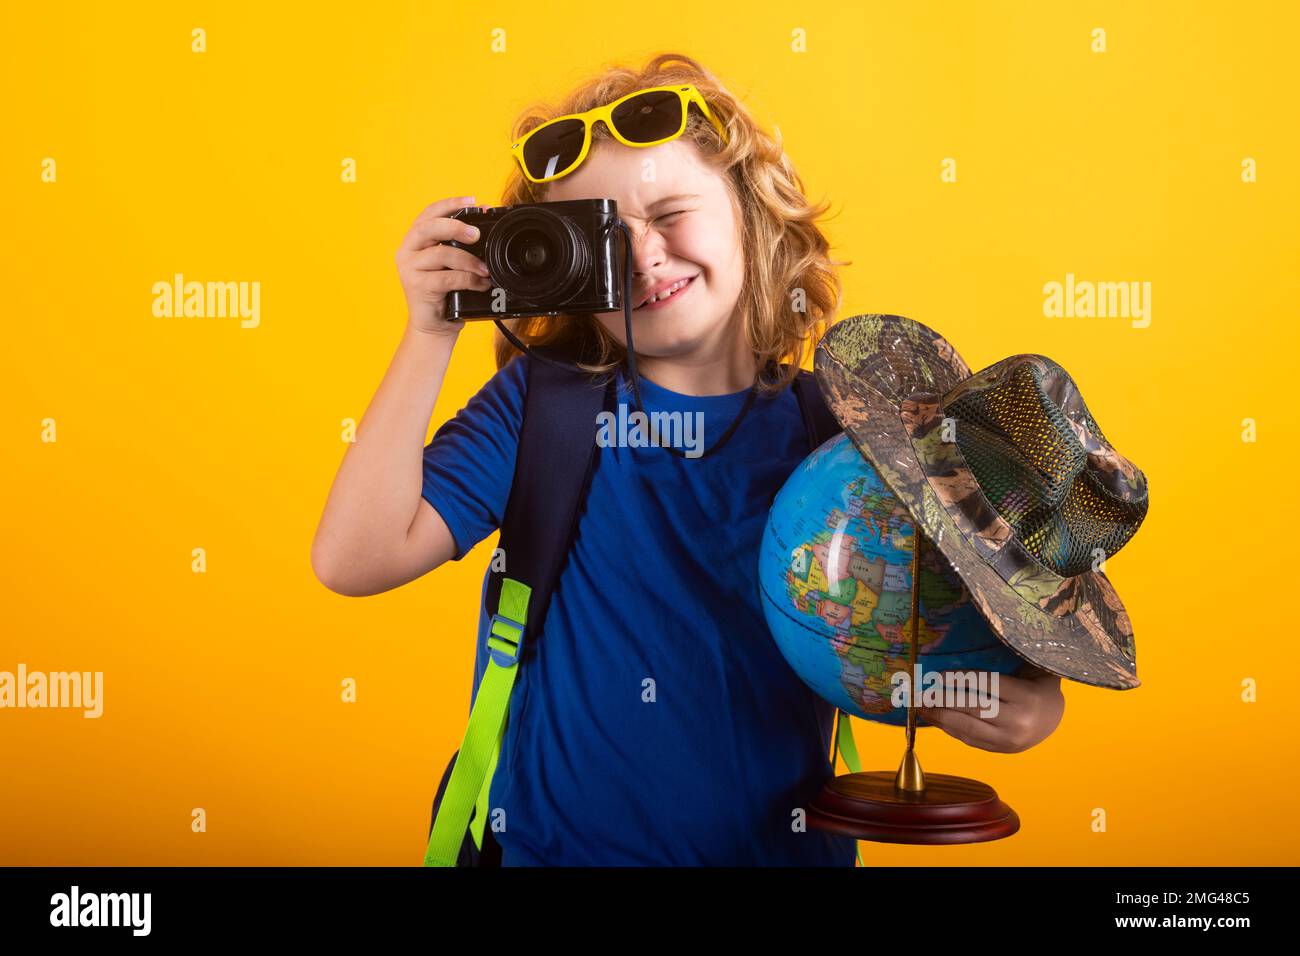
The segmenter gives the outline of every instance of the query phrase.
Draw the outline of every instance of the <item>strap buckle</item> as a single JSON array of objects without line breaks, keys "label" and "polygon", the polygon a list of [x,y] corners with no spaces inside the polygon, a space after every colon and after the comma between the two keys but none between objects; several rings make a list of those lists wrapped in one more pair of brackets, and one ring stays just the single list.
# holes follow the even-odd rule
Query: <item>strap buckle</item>
[{"label": "strap buckle", "polygon": [[516,665],[522,648],[525,629],[525,625],[499,612],[492,615],[487,641],[488,650],[491,660],[501,667],[506,668]]}]

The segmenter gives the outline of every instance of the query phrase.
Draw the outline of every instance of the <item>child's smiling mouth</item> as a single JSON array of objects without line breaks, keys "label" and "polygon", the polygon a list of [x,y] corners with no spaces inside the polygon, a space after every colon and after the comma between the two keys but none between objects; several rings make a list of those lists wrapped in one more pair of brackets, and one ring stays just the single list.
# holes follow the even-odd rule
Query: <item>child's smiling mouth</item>
[{"label": "child's smiling mouth", "polygon": [[668,286],[656,293],[660,297],[651,302],[649,297],[643,299],[634,311],[646,310],[651,311],[663,308],[675,301],[689,288],[693,285],[694,279],[698,277],[698,273],[678,280],[673,284]]}]

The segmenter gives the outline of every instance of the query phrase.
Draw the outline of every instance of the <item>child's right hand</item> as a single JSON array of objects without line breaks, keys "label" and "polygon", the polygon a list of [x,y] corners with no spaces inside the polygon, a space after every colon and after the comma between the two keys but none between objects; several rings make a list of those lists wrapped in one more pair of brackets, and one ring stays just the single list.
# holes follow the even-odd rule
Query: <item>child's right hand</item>
[{"label": "child's right hand", "polygon": [[480,258],[465,250],[446,245],[447,240],[471,242],[478,238],[478,231],[473,226],[446,216],[462,207],[475,204],[474,197],[452,197],[432,204],[419,214],[403,241],[395,257],[408,307],[408,324],[422,332],[455,336],[464,326],[464,321],[446,319],[445,293],[454,290],[486,290],[491,287],[487,267]]}]

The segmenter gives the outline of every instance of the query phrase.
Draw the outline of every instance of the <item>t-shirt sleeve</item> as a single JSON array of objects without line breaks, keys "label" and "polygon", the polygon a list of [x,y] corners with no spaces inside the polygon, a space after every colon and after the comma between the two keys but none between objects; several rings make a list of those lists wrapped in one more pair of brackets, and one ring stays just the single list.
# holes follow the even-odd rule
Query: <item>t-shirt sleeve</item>
[{"label": "t-shirt sleeve", "polygon": [[457,545],[453,560],[461,560],[474,546],[500,527],[513,479],[527,382],[526,357],[518,354],[492,376],[454,417],[441,424],[424,450],[422,496],[445,521]]}]

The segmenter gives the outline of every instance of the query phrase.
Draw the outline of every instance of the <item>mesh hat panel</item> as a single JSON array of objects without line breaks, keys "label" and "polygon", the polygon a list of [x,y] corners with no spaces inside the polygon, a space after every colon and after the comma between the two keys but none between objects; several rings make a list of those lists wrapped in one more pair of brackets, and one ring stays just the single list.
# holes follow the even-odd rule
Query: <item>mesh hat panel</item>
[{"label": "mesh hat panel", "polygon": [[[1053,364],[1046,373],[1032,362],[1012,362],[985,387],[968,389],[944,406],[944,414],[956,419],[956,442],[987,499],[1012,528],[1022,545],[1044,565],[1061,576],[1072,577],[1093,569],[1094,560],[1116,554],[1138,528],[1148,507],[1145,494],[1124,500],[1109,490],[1114,481],[1096,467],[1059,402],[1062,395],[1077,395],[1063,370]],[[1110,447],[1080,399],[1072,403],[1073,420],[1103,446]]]}]

